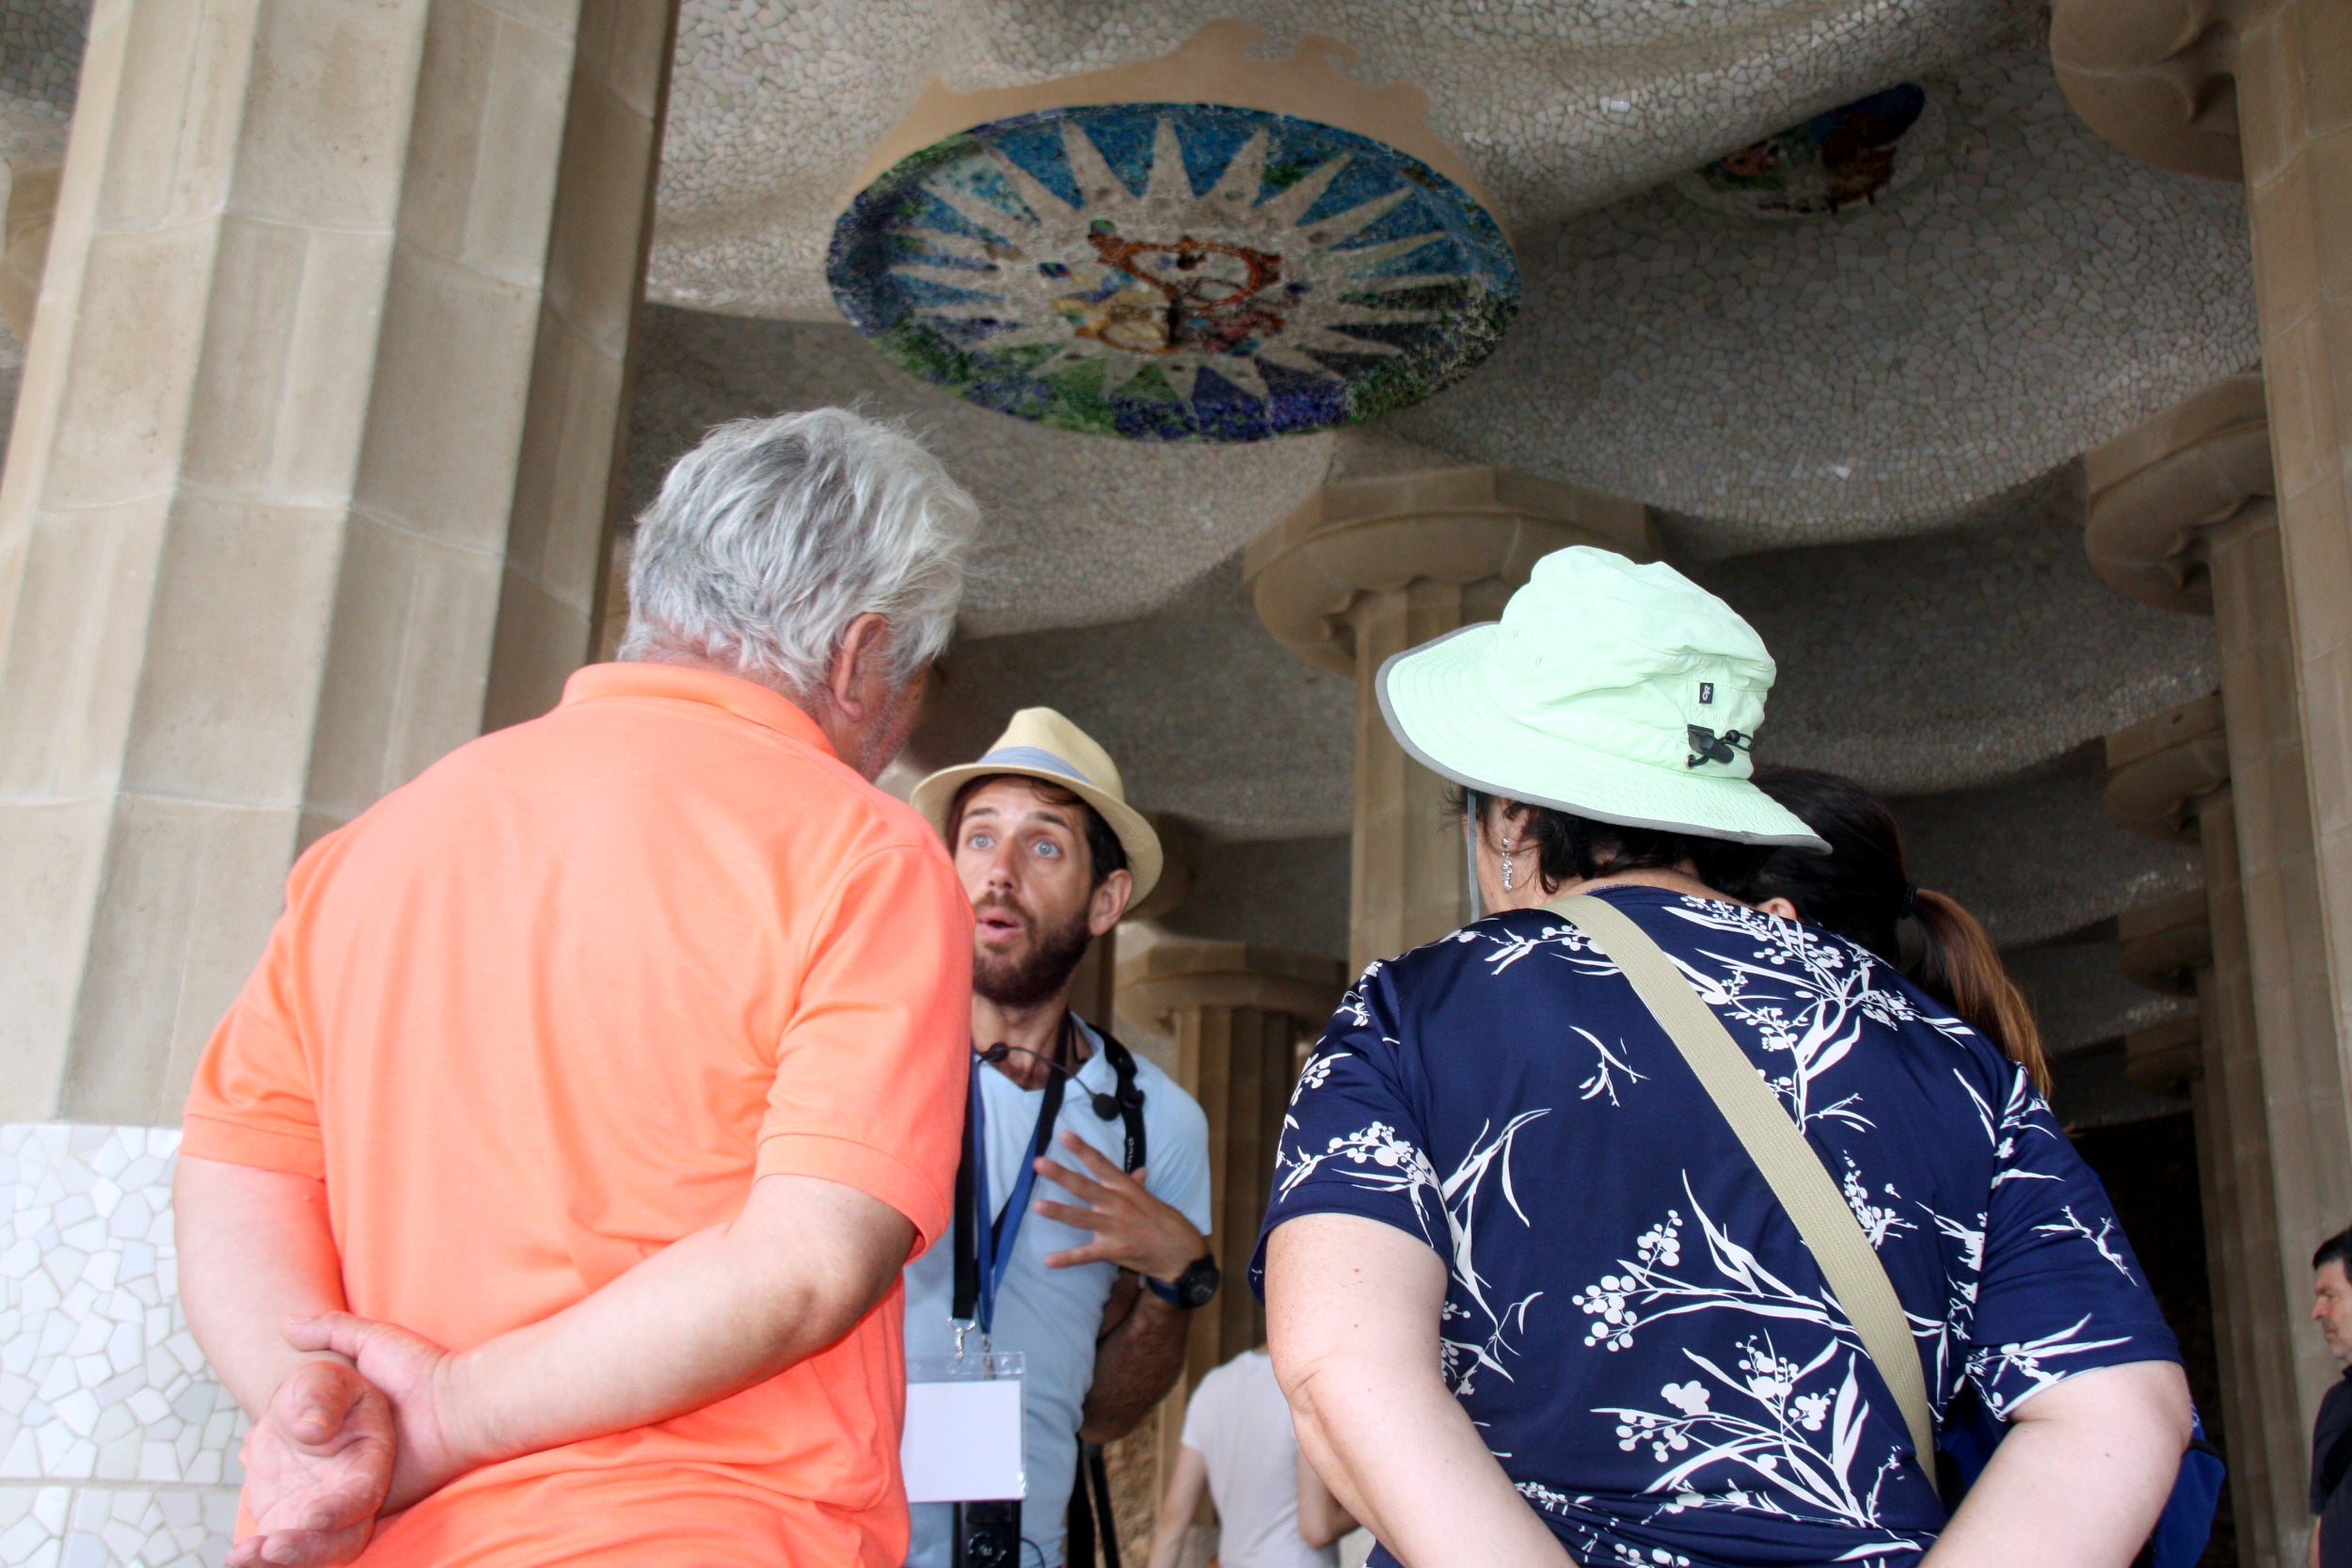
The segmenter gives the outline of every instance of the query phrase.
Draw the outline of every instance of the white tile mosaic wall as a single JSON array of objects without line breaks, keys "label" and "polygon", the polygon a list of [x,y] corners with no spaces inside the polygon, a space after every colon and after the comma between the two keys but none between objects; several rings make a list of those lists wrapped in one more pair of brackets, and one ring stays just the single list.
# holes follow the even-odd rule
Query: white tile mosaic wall
[{"label": "white tile mosaic wall", "polygon": [[178,1130],[61,1125],[0,1126],[0,1565],[10,1568],[219,1563],[233,1527],[243,1417],[206,1367],[178,1306],[169,1190]]}]

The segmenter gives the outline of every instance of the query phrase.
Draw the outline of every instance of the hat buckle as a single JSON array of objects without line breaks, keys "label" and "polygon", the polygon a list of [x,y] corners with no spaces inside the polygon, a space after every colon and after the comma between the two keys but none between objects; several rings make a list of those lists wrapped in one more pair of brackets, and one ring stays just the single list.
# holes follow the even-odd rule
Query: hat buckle
[{"label": "hat buckle", "polygon": [[1708,727],[1692,724],[1687,727],[1692,754],[1686,760],[1686,768],[1697,768],[1709,761],[1728,765],[1736,762],[1738,752],[1752,751],[1756,736],[1753,733],[1745,734],[1735,729],[1727,731],[1719,736]]}]

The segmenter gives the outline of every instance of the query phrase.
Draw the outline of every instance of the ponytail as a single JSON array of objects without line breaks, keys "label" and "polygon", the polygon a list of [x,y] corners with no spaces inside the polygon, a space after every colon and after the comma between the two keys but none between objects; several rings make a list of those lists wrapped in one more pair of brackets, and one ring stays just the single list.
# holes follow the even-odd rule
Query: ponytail
[{"label": "ponytail", "polygon": [[2009,1056],[2023,1067],[2045,1101],[2052,1093],[2051,1073],[2029,1002],[2009,975],[1993,942],[1978,920],[1958,903],[1943,894],[1922,888],[1915,893],[1913,913],[1924,934],[1924,951],[1912,976],[1922,989],[1982,1032]]},{"label": "ponytail", "polygon": [[2009,976],[1988,934],[1969,911],[1947,895],[1911,886],[1899,826],[1887,804],[1849,778],[1812,769],[1757,768],[1753,780],[1767,795],[1795,814],[1833,847],[1826,856],[1788,847],[1775,850],[1751,877],[1710,884],[1753,906],[1775,897],[1788,899],[1804,920],[1856,942],[1899,971],[2021,1065],[2046,1101],[2052,1091],[2051,1074],[2029,1003]]}]

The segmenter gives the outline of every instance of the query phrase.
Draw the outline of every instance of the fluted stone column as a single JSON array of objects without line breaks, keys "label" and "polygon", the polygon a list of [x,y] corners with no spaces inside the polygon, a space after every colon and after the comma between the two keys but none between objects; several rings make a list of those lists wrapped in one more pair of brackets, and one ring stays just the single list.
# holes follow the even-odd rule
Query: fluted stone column
[{"label": "fluted stone column", "polygon": [[2197,1017],[2127,1035],[2127,1071],[2151,1089],[2190,1086],[2222,1396],[2217,1433],[2230,1456],[2242,1554],[2249,1562],[2287,1564],[2306,1525],[2302,1489],[2305,1423],[2295,1391],[2303,1380],[2300,1296],[2283,1293],[2278,1196],[2274,1188],[2270,1117],[2258,1036],[2221,701],[2208,696],[2108,737],[2108,809],[2124,826],[2201,847],[2206,886],[2122,914],[2118,927],[2125,973],[2154,989],[2197,996]]},{"label": "fluted stone column", "polygon": [[1173,1075],[1201,1104],[1208,1117],[1213,1242],[1225,1280],[1217,1298],[1193,1317],[1184,1376],[1150,1422],[1154,1449],[1151,1498],[1155,1505],[1179,1446],[1185,1399],[1206,1371],[1263,1341],[1263,1313],[1246,1277],[1271,1184],[1275,1151],[1302,1047],[1321,1033],[1344,990],[1345,968],[1332,959],[1225,942],[1167,937],[1120,963],[1118,1005],[1122,1018],[1173,1040]]},{"label": "fluted stone column", "polygon": [[[2086,538],[2094,567],[2117,588],[2155,605],[2213,614],[2222,666],[2229,810],[2226,835],[2213,827],[2217,810],[2205,805],[2209,892],[2226,871],[2236,878],[2240,920],[2217,923],[2217,943],[2243,936],[2259,1081],[2240,1067],[2228,1093],[2233,1107],[2258,1094],[2264,1114],[2272,1222],[2265,1295],[2274,1301],[2253,1323],[2284,1323],[2264,1397],[2268,1446],[2281,1447],[2292,1416],[2296,1462],[2273,1461],[2273,1514],[2281,1561],[2298,1561],[2309,1521],[2296,1484],[2312,1417],[2335,1370],[2299,1311],[2310,1291],[2310,1250],[2352,1217],[2352,1073],[2343,1049],[2342,996],[2352,974],[2331,951],[2325,890],[2329,875],[2312,810],[2314,779],[2302,736],[2310,692],[2296,650],[2296,599],[2275,489],[2261,377],[2249,375],[2224,381],[2085,457],[2090,499]],[[2220,866],[2214,846],[2226,836],[2233,851]],[[2245,1174],[2249,1157],[2238,1148],[2233,1167]]]},{"label": "fluted stone column", "polygon": [[616,481],[631,332],[648,230],[673,11],[662,0],[381,0],[362,7],[278,0],[98,0],[0,508],[0,1119],[171,1124],[199,1047],[259,951],[295,850],[482,729],[543,711],[588,652]]},{"label": "fluted stone column", "polygon": [[1212,1179],[1212,1230],[1229,1288],[1195,1318],[1189,1380],[1263,1339],[1263,1317],[1245,1277],[1270,1188],[1277,1140],[1295,1077],[1297,1047],[1320,1035],[1345,989],[1343,965],[1327,958],[1218,941],[1166,937],[1120,965],[1119,1005],[1121,1015],[1174,1040],[1175,1076],[1207,1112]]},{"label": "fluted stone column", "polygon": [[[2310,1059],[2317,1164],[2305,1176],[2316,1200],[2309,1227],[2281,1236],[2289,1255],[2342,1225],[2352,1206],[2352,1159],[2345,1154],[2343,1041],[2352,1040],[2352,8],[2338,0],[2057,0],[2052,27],[2052,57],[2070,101],[2097,132],[2120,147],[2169,167],[2246,182],[2275,481],[2280,585],[2273,598],[2279,671],[2299,720],[2296,760],[2316,874],[2310,903],[2294,903],[2283,929],[2265,921],[2259,884],[2268,848],[2253,827],[2298,815],[2282,780],[2268,809],[2247,810],[2257,785],[2233,760],[2257,970],[2267,937],[2318,936],[2320,961],[2296,966],[2302,998],[2316,1006],[2323,969],[2335,1027],[2327,1060]],[[2250,710],[2231,691],[2233,717],[2243,723]],[[2265,710],[2263,735],[2275,741],[2279,722]],[[2280,1165],[2280,1197],[2288,1200],[2289,1170]],[[2273,1097],[2295,1088],[2274,1081]]]},{"label": "fluted stone column", "polygon": [[1656,554],[1654,529],[1641,504],[1482,466],[1332,483],[1246,550],[1243,568],[1261,617],[1279,641],[1311,662],[1356,678],[1357,693],[1354,839],[1350,917],[1350,962],[1356,969],[1433,939],[1458,926],[1468,914],[1463,845],[1443,814],[1444,783],[1404,754],[1382,722],[1373,679],[1387,657],[1466,625],[1495,619],[1542,555],[1573,544],[1595,545],[1645,560]]}]

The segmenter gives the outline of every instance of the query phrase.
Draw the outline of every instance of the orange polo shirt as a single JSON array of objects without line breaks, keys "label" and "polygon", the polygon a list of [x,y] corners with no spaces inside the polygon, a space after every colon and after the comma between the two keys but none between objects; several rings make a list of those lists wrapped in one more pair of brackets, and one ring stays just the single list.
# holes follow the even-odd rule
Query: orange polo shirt
[{"label": "orange polo shirt", "polygon": [[[467,744],[300,857],[264,957],[207,1048],[185,1112],[183,1150],[204,1158],[323,1178],[350,1308],[461,1349],[566,1307],[674,1241],[735,1215],[756,1177],[789,1172],[854,1186],[904,1213],[929,1245],[949,1222],[968,1058],[971,912],[942,846],[923,819],[838,762],[812,721],[781,696],[739,679],[642,662],[583,668],[551,714]],[[899,1564],[907,1538],[898,1452],[904,1384],[898,1289],[841,1341],[771,1380],[689,1416],[491,1466],[462,1479],[379,1529],[364,1564]]]}]

